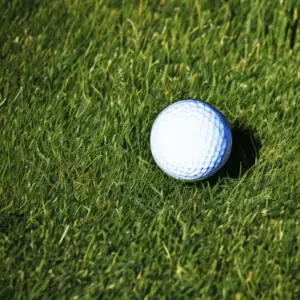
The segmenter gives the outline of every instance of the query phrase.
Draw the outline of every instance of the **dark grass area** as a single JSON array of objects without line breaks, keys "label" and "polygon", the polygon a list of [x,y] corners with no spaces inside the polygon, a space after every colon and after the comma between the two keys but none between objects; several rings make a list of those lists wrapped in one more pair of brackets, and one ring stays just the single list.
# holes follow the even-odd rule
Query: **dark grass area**
[{"label": "dark grass area", "polygon": [[[0,180],[0,299],[271,299],[300,299],[300,211],[300,154],[300,124],[299,120],[300,78],[299,1],[212,1],[198,0],[176,1],[69,1],[0,1]],[[234,145],[229,161],[215,177],[193,184],[187,184],[172,179],[160,171],[153,162],[149,147],[150,128],[156,115],[171,102],[186,98],[202,99],[216,106],[226,117],[232,126]]]}]

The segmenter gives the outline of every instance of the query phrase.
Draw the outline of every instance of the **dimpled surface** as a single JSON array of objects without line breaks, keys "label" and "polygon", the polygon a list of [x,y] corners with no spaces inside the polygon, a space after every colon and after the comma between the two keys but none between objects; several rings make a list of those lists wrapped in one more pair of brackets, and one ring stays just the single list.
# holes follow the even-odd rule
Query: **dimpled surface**
[{"label": "dimpled surface", "polygon": [[231,150],[232,140],[231,132],[228,124],[222,114],[216,109],[210,105],[202,101],[194,100],[181,100],[170,105],[159,114],[152,126],[150,141],[151,149],[153,157],[158,166],[167,174],[177,179],[188,180],[199,180],[209,177],[221,168],[227,160]]}]

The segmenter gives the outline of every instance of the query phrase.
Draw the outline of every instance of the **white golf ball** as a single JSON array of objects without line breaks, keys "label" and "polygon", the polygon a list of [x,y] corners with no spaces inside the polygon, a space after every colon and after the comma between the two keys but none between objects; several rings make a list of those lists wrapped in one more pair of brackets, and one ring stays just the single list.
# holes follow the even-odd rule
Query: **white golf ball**
[{"label": "white golf ball", "polygon": [[159,168],[169,175],[177,179],[192,181],[200,180],[208,177],[214,174],[224,165],[228,158],[231,150],[232,142],[232,137],[230,128],[227,122],[221,113],[214,107],[202,101],[188,99],[175,102],[164,109],[158,116],[154,122],[151,131],[150,143],[152,155]]}]

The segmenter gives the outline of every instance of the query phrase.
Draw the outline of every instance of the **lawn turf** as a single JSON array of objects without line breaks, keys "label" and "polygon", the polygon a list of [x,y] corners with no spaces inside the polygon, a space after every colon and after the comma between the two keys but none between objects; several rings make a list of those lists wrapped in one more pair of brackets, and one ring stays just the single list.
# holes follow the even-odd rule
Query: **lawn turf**
[{"label": "lawn turf", "polygon": [[[133,1],[69,0],[35,1],[0,0],[0,265],[0,299],[300,299],[300,102],[300,53],[299,28],[300,8],[299,1],[271,0],[253,1],[241,0]],[[149,148],[149,132],[155,116],[168,104],[183,98],[203,99],[219,108],[239,134],[250,132],[255,151],[251,164],[241,168],[236,176],[224,175],[195,184],[186,184],[168,177],[154,165]],[[236,149],[246,155],[247,149]]]}]

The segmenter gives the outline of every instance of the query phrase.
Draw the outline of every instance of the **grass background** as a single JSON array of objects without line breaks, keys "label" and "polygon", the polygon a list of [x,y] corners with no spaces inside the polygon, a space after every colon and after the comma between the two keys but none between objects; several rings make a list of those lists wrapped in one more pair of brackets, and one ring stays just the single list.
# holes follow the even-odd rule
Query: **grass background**
[{"label": "grass background", "polygon": [[[299,1],[272,0],[254,1],[240,0],[134,1],[68,0],[34,1],[0,0],[0,217],[0,299],[7,299],[221,299],[300,299],[300,201],[300,123],[299,118],[300,82]],[[240,178],[221,177],[213,184],[209,181],[188,185],[169,178],[154,165],[149,148],[149,133],[153,120],[160,110],[174,101],[188,97],[205,100],[220,109],[231,124],[251,129],[261,144],[256,163]]]}]

